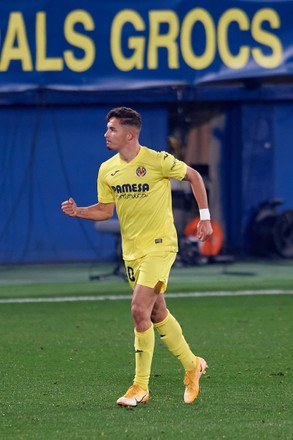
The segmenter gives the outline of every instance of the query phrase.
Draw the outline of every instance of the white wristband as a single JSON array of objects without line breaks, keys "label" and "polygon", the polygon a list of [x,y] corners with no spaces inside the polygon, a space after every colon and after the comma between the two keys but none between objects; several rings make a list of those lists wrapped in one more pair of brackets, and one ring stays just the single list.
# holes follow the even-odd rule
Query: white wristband
[{"label": "white wristband", "polygon": [[209,209],[205,208],[206,209],[201,209],[199,210],[200,216],[200,220],[210,220],[210,214]]}]

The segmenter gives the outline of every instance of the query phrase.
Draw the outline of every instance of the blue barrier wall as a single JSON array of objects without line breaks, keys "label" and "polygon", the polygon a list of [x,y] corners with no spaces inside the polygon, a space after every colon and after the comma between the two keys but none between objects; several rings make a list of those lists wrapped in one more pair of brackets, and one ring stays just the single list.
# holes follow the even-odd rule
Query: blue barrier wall
[{"label": "blue barrier wall", "polygon": [[[84,107],[60,107],[0,108],[0,195],[1,205],[0,228],[0,263],[92,260],[97,261],[112,259],[114,250],[114,236],[97,232],[94,228],[94,223],[66,217],[60,210],[60,203],[72,195],[80,206],[97,203],[96,186],[97,169],[102,162],[111,156],[106,148],[103,136],[106,124],[105,116],[111,107],[99,106],[86,106]],[[143,130],[140,142],[155,149],[166,149],[167,135],[167,120],[165,108],[142,108],[136,107],[143,115]]]},{"label": "blue barrier wall", "polygon": [[293,153],[293,148],[292,144],[293,136],[293,107],[292,103],[284,103],[275,106],[275,116],[276,120],[275,129],[275,139],[277,147],[275,157],[275,192],[276,196],[282,198],[284,202],[281,209],[293,209],[293,179],[292,175]]},{"label": "blue barrier wall", "polygon": [[250,251],[249,227],[260,204],[266,201],[276,199],[284,201],[277,208],[278,213],[288,209],[293,209],[293,185],[292,172],[293,150],[291,143],[293,136],[293,130],[292,117],[293,107],[291,103],[281,102],[259,102],[240,102],[226,106],[226,129],[222,140],[221,171],[222,198],[221,200],[225,224],[223,225],[226,232],[226,244],[235,252]]}]

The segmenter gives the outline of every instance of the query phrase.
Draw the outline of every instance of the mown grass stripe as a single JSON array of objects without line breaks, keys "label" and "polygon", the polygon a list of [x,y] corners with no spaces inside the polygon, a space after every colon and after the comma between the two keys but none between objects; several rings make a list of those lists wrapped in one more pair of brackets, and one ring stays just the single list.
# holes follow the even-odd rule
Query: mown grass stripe
[{"label": "mown grass stripe", "polygon": [[[108,301],[130,300],[132,295],[104,295],[102,296],[75,296],[53,297],[31,298],[12,298],[0,299],[0,304],[27,303],[41,303],[64,302],[98,301]],[[293,290],[286,290],[276,289],[274,290],[251,290],[231,291],[197,292],[170,293],[166,294],[166,298],[179,298],[202,297],[224,297],[241,296],[264,295],[293,295]]]}]

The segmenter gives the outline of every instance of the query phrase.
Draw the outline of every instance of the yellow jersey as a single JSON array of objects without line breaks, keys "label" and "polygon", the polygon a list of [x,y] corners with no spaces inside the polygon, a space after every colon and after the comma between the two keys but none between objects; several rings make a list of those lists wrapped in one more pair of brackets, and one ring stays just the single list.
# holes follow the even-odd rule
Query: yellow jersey
[{"label": "yellow jersey", "polygon": [[98,201],[102,203],[115,203],[120,226],[122,241],[122,252],[124,260],[131,260],[139,258],[152,252],[169,251],[178,252],[178,240],[173,217],[170,178],[181,180],[186,176],[187,165],[167,152],[157,152],[142,145],[138,154],[131,162],[127,163],[120,158],[119,153],[103,163],[99,170],[97,183]]}]

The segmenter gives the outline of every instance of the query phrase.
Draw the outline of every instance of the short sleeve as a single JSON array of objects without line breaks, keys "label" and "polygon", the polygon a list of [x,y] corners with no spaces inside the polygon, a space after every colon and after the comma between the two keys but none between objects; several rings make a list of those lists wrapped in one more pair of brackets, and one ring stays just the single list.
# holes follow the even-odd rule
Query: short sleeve
[{"label": "short sleeve", "polygon": [[101,203],[115,203],[114,195],[113,190],[107,183],[103,166],[102,164],[99,170],[97,181],[97,187],[98,201]]},{"label": "short sleeve", "polygon": [[170,154],[166,152],[161,152],[162,156],[161,160],[162,172],[164,177],[173,178],[177,179],[178,180],[183,180],[186,174],[187,170],[187,166],[184,162],[177,159],[171,154]]}]

